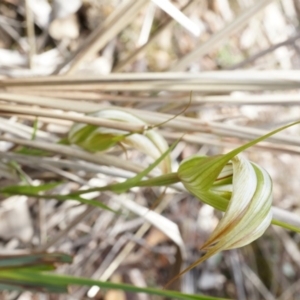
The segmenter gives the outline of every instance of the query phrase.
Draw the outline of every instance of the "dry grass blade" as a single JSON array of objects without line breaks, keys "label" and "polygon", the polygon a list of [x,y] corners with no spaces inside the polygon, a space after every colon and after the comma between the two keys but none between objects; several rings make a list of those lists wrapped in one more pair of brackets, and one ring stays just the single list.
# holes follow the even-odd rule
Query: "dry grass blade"
[{"label": "dry grass blade", "polygon": [[295,292],[299,291],[300,281],[299,279],[298,281],[297,281],[287,288],[280,296],[280,297],[277,298],[277,300],[286,300],[293,299],[293,297],[295,293]]},{"label": "dry grass blade", "polygon": [[[186,104],[189,102],[187,93],[184,95],[175,95],[155,97],[142,96],[120,96],[93,92],[53,91],[49,90],[45,91],[27,90],[22,90],[23,94],[11,93],[0,93],[0,100],[11,101],[21,103],[35,104],[40,106],[51,107],[59,109],[68,110],[71,106],[75,111],[85,112],[89,112],[101,109],[101,104],[92,103],[90,102],[111,100],[120,103],[132,101],[137,102],[141,102],[145,104],[154,103],[175,103]],[[229,95],[216,95],[208,96],[194,95],[192,101],[192,105],[215,104],[253,105],[298,105],[300,102],[300,96],[297,94],[286,94],[276,93],[270,94],[266,93],[261,95],[253,94]],[[84,105],[82,105],[82,101],[78,102],[78,100],[85,100]]]},{"label": "dry grass blade", "polygon": [[[113,68],[113,72],[119,72],[123,69],[129,64],[133,62],[138,56],[140,54],[148,48],[151,44],[153,42],[160,37],[163,32],[171,27],[175,22],[175,20],[170,17],[168,17],[168,19],[161,25],[159,27],[152,35],[147,42],[139,47],[130,55],[126,58],[120,62]],[[180,9],[183,13],[187,11],[188,7],[189,9],[194,2],[195,4],[195,0],[190,0],[185,6]]]},{"label": "dry grass blade", "polygon": [[38,168],[36,169],[42,168],[45,166],[53,166],[57,168],[71,170],[75,172],[78,171],[85,171],[90,173],[99,174],[103,174],[114,177],[127,178],[133,177],[135,175],[130,171],[128,171],[105,166],[100,165],[81,160],[62,159],[58,160],[56,158],[46,157],[39,157],[31,155],[24,155],[16,153],[8,152],[0,152],[0,157],[9,160],[13,160],[25,166],[29,166],[33,168]]},{"label": "dry grass blade", "polygon": [[201,104],[205,103],[210,104],[223,104],[246,105],[298,105],[300,102],[300,96],[297,94],[282,94],[278,93],[274,94],[268,94],[266,93],[261,95],[251,94],[238,95],[234,96],[229,95],[203,96],[197,96],[197,95],[193,97],[193,101],[198,102]]},{"label": "dry grass blade", "polygon": [[[193,132],[199,132],[213,133],[221,136],[226,135],[235,137],[251,139],[255,137],[261,136],[267,133],[269,131],[265,130],[256,128],[248,128],[246,127],[215,122],[202,122],[198,120],[191,118],[179,116],[177,118],[169,121],[165,126],[181,131],[182,130],[187,132],[191,132],[191,127]],[[131,109],[127,109],[127,110],[137,114],[144,120],[148,122],[153,124],[160,123],[165,121],[169,118],[167,114],[165,114],[154,112],[145,112],[141,110]],[[290,137],[283,134],[278,134],[268,139],[268,141],[281,142],[286,144],[295,145],[300,145],[300,139],[297,139],[297,137]]]},{"label": "dry grass blade", "polygon": [[[12,134],[25,139],[31,139],[33,134],[33,128],[25,125],[24,124],[16,123],[11,122],[6,119],[2,118],[0,118],[0,127],[3,132],[11,133]],[[51,134],[45,131],[40,130],[36,130],[35,135],[36,138],[48,141],[57,142],[58,138]]]},{"label": "dry grass blade", "polygon": [[[121,251],[115,258],[111,263],[109,267],[107,268],[106,269],[100,277],[99,280],[106,281],[108,280],[119,266],[126,258],[129,254],[134,248],[136,244],[134,241],[129,241]],[[168,206],[169,202],[174,197],[165,197],[158,205],[154,210],[153,212],[159,214]],[[144,235],[150,228],[152,226],[151,223],[144,223],[135,234],[134,238],[139,239],[137,238],[142,238]],[[100,289],[96,287],[92,287],[89,291],[88,295],[91,296],[95,296],[96,294],[99,290]],[[183,248],[183,256],[185,251]]]},{"label": "dry grass blade", "polygon": [[270,0],[260,0],[262,1],[257,1],[254,5],[241,14],[233,21],[229,24],[223,29],[215,34],[207,41],[203,44],[197,47],[191,52],[184,57],[180,59],[177,63],[170,68],[171,71],[182,71],[192,62],[198,59],[202,56],[208,53],[214,47],[221,43],[226,39],[232,34],[238,30],[249,21],[250,17],[251,18],[268,4],[272,1]]},{"label": "dry grass blade", "polygon": [[266,49],[259,52],[242,61],[227,68],[225,69],[229,70],[233,70],[242,68],[260,58],[272,52],[281,47],[293,44],[300,38],[300,34],[296,34],[296,35],[290,38],[285,41],[271,46]]},{"label": "dry grass blade", "polygon": [[148,42],[151,31],[151,27],[152,28],[156,10],[156,7],[154,3],[150,2],[148,5],[144,18],[143,22],[139,36],[139,38],[137,42],[137,46],[139,46],[143,45]]},{"label": "dry grass blade", "polygon": [[125,123],[120,121],[115,121],[109,120],[93,117],[88,116],[68,115],[51,111],[46,109],[38,108],[33,109],[28,107],[19,105],[16,107],[10,105],[6,105],[0,104],[0,112],[9,113],[14,113],[22,115],[26,115],[37,116],[52,118],[57,119],[68,120],[80,123],[84,123],[94,125],[111,128],[120,130],[125,131],[134,132],[138,132],[143,133],[148,127],[136,124]]},{"label": "dry grass blade", "polygon": [[[203,145],[203,144],[208,145],[231,148],[242,145],[242,143],[231,139],[218,138],[214,138],[211,136],[205,136],[202,134],[186,134],[180,139],[183,141],[190,143],[190,144]],[[297,146],[292,146],[280,144],[267,143],[263,142],[255,146],[251,149],[262,149],[275,151],[279,151],[287,153],[296,154],[300,154],[300,148]],[[164,131],[160,131],[163,137],[175,141],[181,137],[180,133]]]},{"label": "dry grass blade", "polygon": [[7,93],[0,93],[0,99],[9,102],[13,102],[21,104],[34,105],[56,109],[65,110],[70,110],[71,107],[73,111],[75,111],[83,113],[87,113],[101,109],[102,105],[91,103],[84,102],[82,106],[83,102],[79,102],[75,100],[71,100],[58,98],[33,96],[31,95],[32,91],[28,91],[29,94],[25,94]]},{"label": "dry grass blade", "polygon": [[2,79],[0,82],[0,87],[7,91],[11,91],[38,90],[43,91],[48,90],[67,91],[69,90],[74,91],[74,87],[77,91],[143,91],[165,91],[204,92],[217,93],[235,91],[252,91],[290,89],[295,89],[299,88],[299,70],[280,71],[276,70],[270,71],[255,71],[236,71],[235,72],[227,71],[218,72],[214,71],[194,74],[190,73],[122,73],[116,73],[103,76],[75,76],[61,77],[63,76],[36,77],[20,79]]},{"label": "dry grass blade", "polygon": [[[91,57],[99,51],[111,40],[133,20],[143,6],[149,1],[147,0],[138,0],[136,1],[127,1],[116,10],[107,20],[101,27],[97,29],[90,35],[89,39],[85,42],[84,46],[77,51],[74,56],[72,60],[69,68],[67,74],[73,73],[86,58]],[[55,72],[58,73],[66,64],[66,62],[61,68]]]},{"label": "dry grass blade", "polygon": [[29,4],[29,0],[27,0],[25,1],[26,13],[26,24],[28,41],[29,49],[29,54],[28,56],[29,60],[29,64],[30,68],[33,68],[34,64],[34,56],[36,52],[35,35],[34,22],[33,17],[33,13],[31,9]]},{"label": "dry grass blade", "polygon": [[286,250],[286,251],[291,258],[295,265],[296,264],[299,268],[300,266],[300,252],[298,246],[294,240],[290,237],[288,233],[280,228],[275,227],[274,229],[277,236],[281,239],[282,243]]},{"label": "dry grass blade", "polygon": [[136,163],[123,160],[117,157],[105,154],[97,155],[99,154],[94,154],[78,149],[62,145],[50,143],[36,141],[32,141],[13,138],[5,137],[1,136],[0,140],[14,143],[18,145],[21,145],[55,153],[69,156],[75,158],[102,165],[109,166],[113,166],[119,168],[136,173],[140,173],[143,169],[140,165]]},{"label": "dry grass blade", "polygon": [[[5,18],[4,16],[0,16],[0,27],[13,39],[25,53],[28,47],[28,46],[26,43],[25,45],[19,40],[21,39],[19,34],[12,25],[20,26],[19,25],[19,23],[13,20]],[[11,22],[12,21],[14,22]]]},{"label": "dry grass blade", "polygon": [[244,279],[242,273],[242,266],[239,255],[238,251],[235,249],[234,249],[230,251],[229,255],[229,259],[231,267],[232,267],[233,275],[237,291],[237,293],[238,299],[243,300],[247,300],[245,290],[244,283]]},{"label": "dry grass blade", "polygon": [[242,269],[242,270],[244,274],[248,279],[257,289],[266,300],[275,300],[275,298],[271,293],[265,286],[258,276],[247,266],[245,264]]},{"label": "dry grass blade", "polygon": [[[246,139],[251,139],[267,133],[267,130],[255,128],[249,128],[241,126],[215,122],[203,122],[193,118],[178,116],[177,118],[169,121],[163,126],[180,131],[190,132],[190,129],[193,128],[193,132],[203,132],[216,134],[222,136],[236,137]],[[87,116],[70,115],[58,113],[43,109],[34,109],[24,106],[19,105],[18,107],[0,104],[0,112],[20,114],[49,117],[64,120],[68,120],[101,126],[136,132],[142,132],[146,129],[143,126],[121,122],[104,120]],[[104,106],[92,103],[86,103],[83,105],[77,101],[58,99],[54,99],[32,96],[33,97],[10,94],[2,94],[0,97],[4,99],[28,104],[41,105],[59,109],[67,109],[71,107],[77,112],[84,113],[105,108]],[[166,121],[170,119],[170,115],[157,112],[146,112],[143,110],[124,108],[124,110],[132,113],[141,118],[149,124],[155,125]],[[300,146],[300,139],[295,137],[291,137],[281,134],[276,135],[268,140],[289,145]],[[297,100],[297,96],[290,98]],[[265,96],[261,96],[263,100]]]},{"label": "dry grass blade", "polygon": [[90,206],[86,208],[85,211],[78,216],[73,219],[64,230],[61,231],[49,241],[41,245],[37,250],[42,252],[47,250],[54,245],[64,237],[72,230],[76,228],[76,226],[91,214],[96,208],[92,206]]},{"label": "dry grass blade", "polygon": [[96,42],[99,36],[109,27],[119,14],[126,10],[127,10],[129,2],[125,1],[123,1],[121,5],[112,13],[109,16],[104,22],[102,25],[97,28],[89,35],[84,44],[81,45],[70,57],[55,70],[54,74],[58,74],[65,67],[74,59],[79,55],[83,56],[83,54],[87,52]]},{"label": "dry grass blade", "polygon": [[[0,93],[0,100],[11,101],[19,103],[24,103],[35,104],[41,106],[67,110],[71,107],[76,111],[85,112],[89,112],[101,109],[101,104],[89,103],[87,101],[91,102],[111,100],[120,103],[132,101],[137,102],[141,102],[145,104],[154,103],[176,103],[185,104],[189,103],[188,94],[182,95],[175,95],[155,97],[142,96],[123,96],[92,92],[68,91],[53,91],[49,90],[45,91],[27,90],[22,90],[23,94],[18,94],[14,92],[10,93]],[[297,94],[266,93],[261,95],[253,94],[229,95],[214,95],[208,96],[194,95],[192,101],[192,105],[215,104],[253,105],[298,105],[300,102],[300,96]],[[84,105],[82,105],[82,101],[78,102],[78,100],[85,100]]]},{"label": "dry grass blade", "polygon": [[182,13],[182,11],[180,10],[170,2],[167,0],[152,0],[152,2],[153,2],[168,14],[175,20],[194,35],[199,37],[200,31],[200,30],[198,26]]},{"label": "dry grass blade", "polygon": [[[198,156],[200,162],[207,156],[207,162],[266,133],[271,129],[298,121],[300,113],[300,60],[298,24],[300,17],[300,5],[294,0],[217,0],[213,1],[179,0],[79,0],[73,1],[49,0],[4,0],[0,4],[0,171],[2,198],[0,210],[0,242],[4,252],[20,249],[69,253],[75,256],[72,265],[59,267],[58,273],[79,277],[77,283],[84,285],[71,287],[68,295],[41,295],[53,299],[83,299],[94,295],[98,288],[88,289],[99,284],[87,278],[114,282],[114,276],[117,272],[119,288],[124,283],[147,286],[161,287],[172,277],[198,257],[202,244],[208,251],[220,241],[221,233],[234,229],[231,237],[227,236],[216,251],[244,245],[259,236],[269,223],[273,224],[262,239],[234,254],[222,253],[196,269],[171,287],[194,295],[181,299],[213,299],[217,296],[231,298],[281,300],[300,297],[298,275],[300,271],[300,253],[297,248],[297,234],[277,230],[279,226],[296,233],[300,232],[299,204],[300,150],[299,126],[292,127],[244,151],[242,157],[250,160],[257,176],[265,173],[258,170],[257,164],[267,171],[273,179],[272,203],[268,201],[268,218],[258,224],[257,218],[264,213],[259,199],[255,211],[253,201],[241,204],[251,193],[245,187],[253,178],[253,174],[241,176],[239,207],[228,209],[227,219],[217,226],[219,214],[212,207],[225,210],[234,190],[231,185],[239,182],[231,177],[230,163],[222,172],[211,188],[216,196],[203,192],[196,201],[190,186],[182,178],[182,164]],[[154,131],[166,142],[164,149],[157,154],[146,140]],[[201,179],[194,174],[203,166],[192,160],[191,175],[200,180],[196,186],[204,185],[212,173],[203,165],[205,176]],[[96,299],[113,300],[113,294],[105,291],[115,287],[104,281]],[[170,154],[170,169],[160,170],[157,158],[161,153]],[[1,291],[5,287],[0,280],[0,298],[30,298],[36,295],[22,292],[18,296]],[[88,206],[101,203],[121,213],[115,214]],[[124,292],[120,297],[149,300],[152,296],[144,294],[132,296]],[[121,111],[142,121],[120,119]],[[161,292],[162,297],[176,298],[179,293]],[[33,237],[26,239],[21,232],[28,227]],[[246,216],[242,228],[237,228],[241,215]],[[132,136],[141,137],[138,144],[129,142]],[[6,199],[5,192],[23,195]],[[228,257],[233,265],[233,274],[228,271]],[[55,275],[43,273],[55,282]],[[83,197],[82,205],[78,205],[79,194]],[[29,215],[24,226],[21,217]],[[19,211],[18,218],[11,214],[14,210]],[[41,279],[32,274],[30,281]],[[10,223],[16,230],[5,229]],[[135,290],[152,293],[153,289]],[[215,227],[216,232],[205,242]],[[164,152],[172,143],[171,152]],[[192,72],[177,72],[187,68]],[[251,236],[241,230],[251,230]],[[244,67],[248,70],[231,70]],[[189,102],[190,91],[194,94]],[[237,161],[232,157],[231,164]]]}]

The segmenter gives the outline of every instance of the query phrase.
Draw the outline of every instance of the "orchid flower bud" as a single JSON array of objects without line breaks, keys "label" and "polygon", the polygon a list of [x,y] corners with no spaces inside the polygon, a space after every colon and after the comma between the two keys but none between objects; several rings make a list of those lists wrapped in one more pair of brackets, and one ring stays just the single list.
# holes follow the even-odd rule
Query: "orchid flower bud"
[{"label": "orchid flower bud", "polygon": [[[77,145],[88,151],[95,152],[105,151],[119,143],[132,147],[148,155],[156,160],[158,158],[168,149],[168,144],[162,136],[153,129],[147,130],[142,134],[138,133],[129,133],[125,131],[85,124],[77,123],[71,129],[68,136],[69,142]],[[91,116],[109,120],[121,121],[123,122],[143,125],[148,126],[145,122],[132,114],[118,109],[104,109],[90,114],[88,115]],[[162,162],[160,166],[163,174],[171,172],[171,162],[169,154]]]}]

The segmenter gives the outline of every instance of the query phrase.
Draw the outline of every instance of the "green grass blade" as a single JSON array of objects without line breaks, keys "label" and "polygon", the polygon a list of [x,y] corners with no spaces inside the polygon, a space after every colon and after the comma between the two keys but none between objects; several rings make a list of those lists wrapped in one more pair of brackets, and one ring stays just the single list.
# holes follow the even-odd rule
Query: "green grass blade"
[{"label": "green grass blade", "polygon": [[33,130],[31,138],[31,140],[35,140],[38,128],[38,117],[36,117],[33,124]]},{"label": "green grass blade", "polygon": [[128,190],[129,188],[134,187],[149,173],[165,159],[170,153],[174,148],[177,145],[178,141],[177,141],[171,145],[168,150],[163,153],[160,157],[151,164],[144,170],[132,178],[130,178],[123,183],[118,184],[111,190],[117,192],[122,193]]},{"label": "green grass blade", "polygon": [[6,194],[4,193],[11,194],[37,194],[37,193],[50,190],[56,187],[61,184],[63,183],[61,182],[54,182],[52,183],[42,184],[37,186],[27,185],[17,185],[7,186],[3,188],[0,189],[0,192]]},{"label": "green grass blade", "polygon": [[[120,213],[115,210],[112,209],[106,205],[98,201],[90,199],[86,199],[77,194],[59,195],[55,194],[51,195],[40,195],[39,192],[41,190],[47,190],[51,189],[51,184],[45,184],[47,185],[37,186],[38,187],[30,186],[11,186],[0,189],[0,193],[7,195],[24,195],[30,197],[34,197],[40,199],[55,199],[58,201],[64,201],[73,200],[77,201],[82,204],[92,205],[93,206],[110,211],[117,214]],[[84,194],[88,193],[88,191],[84,190],[85,191],[81,191],[83,195]],[[57,185],[53,184],[52,188],[56,186]],[[41,189],[38,188],[41,187]]]},{"label": "green grass blade", "polygon": [[55,263],[71,263],[73,258],[69,255],[62,253],[39,253],[37,254],[14,255],[1,255],[0,258],[0,269],[2,268],[19,267],[23,267],[44,264],[49,264],[51,265]]},{"label": "green grass blade", "polygon": [[[106,205],[98,201],[90,199],[86,199],[78,195],[71,195],[59,196],[55,195],[55,199],[59,200],[57,201],[61,201],[74,200],[80,202],[81,204],[85,204],[90,205],[104,209],[117,214],[120,213],[117,211],[112,209]],[[53,196],[50,197],[54,198]]]},{"label": "green grass blade", "polygon": [[149,186],[151,187],[156,186],[166,186],[180,182],[180,180],[177,174],[178,173],[167,173],[169,174],[164,174],[160,176],[152,178],[138,182],[136,186],[142,187]]},{"label": "green grass blade", "polygon": [[0,283],[0,291],[20,291],[20,292],[24,291],[24,289],[20,287],[16,286],[12,284],[6,283],[8,284],[3,283]]},{"label": "green grass blade", "polygon": [[44,150],[36,149],[28,147],[25,147],[25,146],[18,149],[15,151],[13,152],[20,154],[36,156],[48,156],[50,153]]},{"label": "green grass blade", "polygon": [[185,294],[175,291],[151,288],[146,288],[136,287],[131,285],[125,284],[120,284],[108,282],[103,282],[86,278],[67,276],[59,275],[55,274],[24,271],[15,272],[9,271],[0,272],[0,282],[4,281],[5,282],[11,281],[19,282],[23,284],[34,284],[51,288],[55,287],[56,283],[60,287],[72,285],[89,286],[97,286],[101,288],[108,289],[120,289],[124,291],[138,293],[145,293],[154,295],[158,295],[174,299],[193,300],[222,300],[222,298],[218,298],[201,295],[195,295]]},{"label": "green grass blade", "polygon": [[37,265],[43,264],[66,263],[71,263],[72,261],[72,256],[62,253],[40,253],[39,254],[35,254],[13,255],[1,255],[0,258],[0,269],[4,268],[21,267]]},{"label": "green grass blade", "polygon": [[300,228],[284,222],[282,221],[276,220],[278,219],[273,219],[272,222],[273,225],[279,226],[286,229],[299,233],[300,233]]},{"label": "green grass blade", "polygon": [[112,191],[118,193],[123,193],[133,187],[139,186],[139,184],[146,175],[150,172],[164,160],[166,156],[170,154],[171,150],[172,151],[179,141],[178,139],[176,142],[171,145],[167,151],[166,151],[157,159],[144,170],[133,177],[128,179],[125,182],[105,186],[103,187],[95,188],[84,190],[78,191],[74,193],[69,194],[68,196],[71,197],[91,192],[100,191]]},{"label": "green grass blade", "polygon": [[270,137],[277,133],[286,129],[290,127],[295,125],[300,124],[300,120],[295,122],[294,122],[276,129],[272,131],[267,134],[262,136],[247,143],[235,149],[224,155],[228,159],[229,159],[235,156],[241,152],[245,150]]}]

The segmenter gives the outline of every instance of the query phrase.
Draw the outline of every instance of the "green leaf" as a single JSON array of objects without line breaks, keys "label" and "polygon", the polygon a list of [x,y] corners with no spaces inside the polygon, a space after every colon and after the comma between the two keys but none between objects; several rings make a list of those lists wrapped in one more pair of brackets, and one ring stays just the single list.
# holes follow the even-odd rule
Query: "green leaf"
[{"label": "green leaf", "polygon": [[[13,195],[24,195],[29,197],[33,197],[41,199],[55,199],[59,201],[63,201],[74,200],[79,202],[82,204],[92,205],[93,206],[110,211],[117,214],[119,213],[106,205],[98,201],[90,199],[86,199],[77,194],[60,195],[54,194],[56,195],[40,195],[39,192],[49,190],[57,186],[62,183],[51,183],[38,186],[32,186],[28,185],[20,186],[10,186],[0,189],[0,193],[4,194]],[[78,194],[86,194],[90,192],[90,190],[83,190]]]},{"label": "green leaf", "polygon": [[19,174],[20,180],[21,178],[24,183],[24,184],[28,184],[29,186],[30,182],[30,177],[23,171],[21,165],[20,167],[19,163],[13,160],[12,160],[6,165],[8,165],[14,169],[18,174]]},{"label": "green leaf", "polygon": [[68,138],[64,138],[60,139],[57,143],[57,144],[62,145],[71,145]]},{"label": "green leaf", "polygon": [[185,294],[175,291],[151,288],[146,288],[136,287],[131,285],[125,284],[120,284],[108,282],[103,282],[86,278],[67,276],[60,275],[41,272],[42,273],[37,272],[23,271],[16,272],[10,271],[0,271],[0,282],[10,283],[14,282],[25,285],[25,284],[35,286],[42,287],[48,290],[52,288],[54,293],[56,288],[67,289],[67,286],[71,285],[90,286],[97,286],[101,288],[108,289],[120,289],[127,292],[144,293],[169,297],[173,299],[194,300],[223,300],[220,298],[218,298],[201,295],[195,295]]},{"label": "green leaf", "polygon": [[48,265],[52,265],[56,263],[71,263],[73,258],[69,255],[62,253],[37,253],[39,254],[9,255],[0,255],[0,269],[4,268],[29,267],[27,266],[41,265],[45,264]]},{"label": "green leaf", "polygon": [[35,140],[38,128],[38,118],[36,117],[34,122],[33,125],[33,132],[31,138],[31,140]]},{"label": "green leaf", "polygon": [[[92,125],[91,125],[75,124],[72,129],[69,133],[68,140],[72,143],[79,145],[83,144],[88,137],[97,130],[98,126]],[[78,130],[76,129],[79,128]]]},{"label": "green leaf", "polygon": [[83,126],[78,130],[74,130],[78,127],[82,125],[77,123],[77,126],[74,126],[69,135],[69,140],[70,142],[79,146],[88,151],[93,152],[103,151],[108,149],[112,147],[117,143],[125,139],[129,134],[123,135],[113,133],[106,133],[98,131],[98,126],[92,125],[87,125]]},{"label": "green leaf", "polygon": [[39,253],[37,254],[11,255],[4,255],[0,256],[0,290],[15,290],[22,291],[31,290],[39,292],[40,291],[50,293],[67,293],[67,285],[59,282],[55,283],[48,283],[32,282],[25,279],[19,278],[17,279],[5,276],[5,272],[16,274],[23,272],[29,272],[32,274],[39,274],[43,271],[50,271],[54,270],[57,263],[71,263],[73,258],[69,255],[61,253]]},{"label": "green leaf", "polygon": [[157,177],[151,178],[138,182],[136,186],[143,187],[163,186],[167,186],[175,183],[180,182],[180,180],[177,174],[178,173],[167,173],[169,174],[164,174]]},{"label": "green leaf", "polygon": [[284,222],[282,221],[276,220],[278,219],[273,219],[271,223],[274,225],[280,226],[281,227],[295,232],[300,233],[300,228]]},{"label": "green leaf", "polygon": [[15,153],[23,154],[26,155],[41,156],[45,156],[49,155],[49,152],[45,151],[46,150],[35,149],[28,147],[22,146],[24,147],[20,147],[22,148],[16,150]]},{"label": "green leaf", "polygon": [[0,291],[21,291],[19,292],[25,291],[24,289],[15,285],[7,283],[8,284],[2,283],[0,283]]},{"label": "green leaf", "polygon": [[3,290],[8,290],[27,291],[29,290],[37,292],[54,293],[67,293],[69,288],[65,285],[58,282],[55,284],[48,284],[36,282],[29,282],[26,280],[14,280],[16,279],[11,280],[6,278],[2,278],[0,274],[0,288]]},{"label": "green leaf", "polygon": [[26,185],[14,185],[5,187],[0,189],[1,194],[2,193],[11,194],[37,194],[40,192],[47,191],[52,189],[56,187],[61,184],[63,183],[61,182],[54,182],[52,183],[42,184],[38,186]]}]

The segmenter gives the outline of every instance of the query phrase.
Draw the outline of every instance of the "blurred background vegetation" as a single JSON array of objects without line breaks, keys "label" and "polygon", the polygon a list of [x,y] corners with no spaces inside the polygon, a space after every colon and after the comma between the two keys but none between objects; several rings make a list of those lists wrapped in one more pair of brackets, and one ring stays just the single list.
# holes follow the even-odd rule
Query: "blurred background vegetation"
[{"label": "blurred background vegetation", "polygon": [[[161,287],[184,266],[190,264],[200,256],[199,248],[217,224],[220,214],[187,193],[172,189],[166,191],[150,220],[145,221],[143,209],[152,205],[162,193],[162,188],[135,188],[126,194],[116,195],[109,192],[89,194],[90,199],[100,200],[111,208],[124,211],[120,215],[84,205],[72,200],[62,202],[51,198],[51,194],[65,194],[84,187],[100,186],[121,181],[144,169],[153,159],[132,148],[125,150],[117,145],[105,152],[90,153],[66,142],[71,126],[78,121],[100,126],[95,116],[83,117],[88,113],[107,108],[122,109],[135,115],[151,125],[162,123],[187,108],[191,90],[193,99],[184,113],[156,130],[171,144],[186,132],[171,154],[173,171],[181,160],[194,154],[213,155],[226,152],[279,126],[300,119],[300,47],[299,38],[300,2],[296,0],[176,0],[172,1],[128,0],[25,0],[1,0],[0,5],[0,189],[24,183],[34,186],[55,182],[63,182],[48,193],[45,201],[27,195],[1,196],[0,217],[0,249],[3,254],[19,254],[43,251],[68,253],[74,257],[73,264],[57,267],[60,273],[141,286]],[[300,299],[300,266],[299,235],[271,226],[262,238],[243,248],[220,253],[191,271],[171,288],[184,292],[245,300],[250,299],[285,300]],[[297,221],[299,213],[300,146],[299,127],[295,126],[248,150],[244,155],[263,166],[270,174],[274,182],[274,205],[292,213]],[[1,292],[1,299],[72,299],[139,300],[164,299],[160,297],[117,291],[104,292],[98,288],[71,287],[68,295],[53,295],[27,291]],[[184,241],[184,246],[164,234],[159,215],[175,223],[174,235]]]}]

